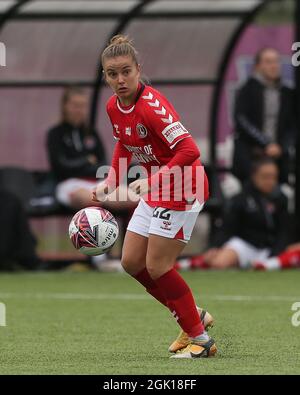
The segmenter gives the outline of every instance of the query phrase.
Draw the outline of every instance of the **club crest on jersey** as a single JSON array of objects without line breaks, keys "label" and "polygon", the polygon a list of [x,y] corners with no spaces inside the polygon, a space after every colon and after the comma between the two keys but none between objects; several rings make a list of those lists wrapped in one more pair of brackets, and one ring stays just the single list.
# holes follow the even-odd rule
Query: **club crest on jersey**
[{"label": "club crest on jersey", "polygon": [[148,132],[146,127],[145,126],[141,124],[137,124],[136,129],[137,133],[140,138],[144,138],[146,137]]}]

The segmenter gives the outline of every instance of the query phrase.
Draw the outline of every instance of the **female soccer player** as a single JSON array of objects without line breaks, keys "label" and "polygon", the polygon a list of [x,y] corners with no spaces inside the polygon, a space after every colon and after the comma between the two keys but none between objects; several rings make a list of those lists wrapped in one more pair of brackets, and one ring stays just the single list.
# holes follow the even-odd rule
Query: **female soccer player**
[{"label": "female soccer player", "polygon": [[[217,350],[214,340],[209,337],[206,330],[213,322],[212,316],[196,306],[191,290],[183,279],[173,267],[177,258],[189,240],[198,214],[208,196],[208,182],[199,159],[200,153],[190,134],[179,121],[179,117],[174,108],[161,93],[149,86],[144,85],[140,80],[141,68],[137,58],[137,52],[132,43],[126,36],[118,35],[113,38],[102,54],[103,73],[106,81],[115,94],[108,100],[107,111],[113,127],[113,135],[117,142],[114,150],[111,168],[107,178],[96,186],[92,198],[97,201],[104,201],[118,186],[132,158],[145,168],[147,175],[145,179],[140,178],[130,184],[130,188],[141,196],[139,204],[134,213],[127,229],[122,252],[122,265],[126,272],[142,284],[151,295],[168,308],[176,319],[182,330],[179,336],[168,350],[174,353],[173,358],[192,358],[215,356]],[[191,185],[194,192],[200,184],[203,193],[193,194],[183,191],[185,183]],[[125,168],[119,164],[126,161]],[[185,173],[183,169],[191,170]]]}]

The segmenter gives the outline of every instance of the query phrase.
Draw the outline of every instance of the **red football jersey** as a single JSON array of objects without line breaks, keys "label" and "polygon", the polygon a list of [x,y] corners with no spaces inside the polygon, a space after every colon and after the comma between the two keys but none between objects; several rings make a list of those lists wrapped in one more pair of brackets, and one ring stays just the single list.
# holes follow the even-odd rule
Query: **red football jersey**
[{"label": "red football jersey", "polygon": [[[167,165],[174,155],[173,150],[177,143],[186,138],[191,138],[189,131],[181,124],[179,116],[173,107],[169,102],[160,92],[149,86],[141,86],[135,104],[125,107],[120,105],[117,95],[113,95],[107,102],[107,112],[113,127],[113,135],[132,155],[133,160],[137,162],[146,169],[148,176],[153,175],[161,167]],[[167,200],[163,199],[161,190],[155,197],[149,193],[143,197],[152,208],[157,206],[177,210],[184,210],[193,202],[186,196],[182,196],[179,200],[174,191],[174,179],[171,179],[170,196]],[[208,185],[206,176],[203,169],[201,180],[202,188],[202,200],[197,193],[197,199],[202,203],[207,199],[208,191]],[[196,183],[196,169],[202,167],[199,158],[191,166],[192,175],[191,177],[192,189],[195,193]]]}]

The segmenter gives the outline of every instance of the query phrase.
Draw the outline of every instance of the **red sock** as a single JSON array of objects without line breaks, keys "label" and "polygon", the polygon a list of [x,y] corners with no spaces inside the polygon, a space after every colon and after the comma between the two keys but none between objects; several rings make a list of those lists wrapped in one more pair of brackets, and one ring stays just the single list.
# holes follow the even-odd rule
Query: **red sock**
[{"label": "red sock", "polygon": [[150,276],[146,268],[143,269],[143,270],[133,277],[144,286],[149,294],[150,294],[161,303],[167,307],[168,307],[166,298],[152,278]]},{"label": "red sock", "polygon": [[278,256],[280,263],[282,269],[294,268],[295,267],[300,267],[300,250],[295,250],[291,251],[288,251],[283,253]]},{"label": "red sock", "polygon": [[209,269],[210,267],[204,260],[203,256],[201,255],[197,256],[195,256],[191,258],[191,268],[194,269]]},{"label": "red sock", "polygon": [[191,337],[196,337],[203,333],[204,329],[199,316],[191,290],[181,276],[175,269],[172,269],[154,281],[162,292],[163,292],[168,303],[168,307],[177,320],[182,329]]},{"label": "red sock", "polygon": [[179,259],[176,263],[174,267],[177,270],[196,270],[200,269],[205,270],[209,269],[210,267],[204,260],[202,255],[198,255],[200,256],[196,256],[188,258]]}]

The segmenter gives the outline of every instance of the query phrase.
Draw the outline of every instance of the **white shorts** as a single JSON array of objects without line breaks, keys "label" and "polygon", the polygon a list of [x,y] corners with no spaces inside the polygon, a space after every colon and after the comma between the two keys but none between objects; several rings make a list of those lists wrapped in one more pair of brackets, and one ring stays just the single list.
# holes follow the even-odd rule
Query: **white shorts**
[{"label": "white shorts", "polygon": [[70,178],[59,183],[56,188],[56,197],[59,202],[64,205],[69,206],[71,205],[71,200],[70,195],[74,192],[79,189],[84,189],[92,191],[95,186],[100,182],[98,181],[90,181],[78,178]]},{"label": "white shorts", "polygon": [[159,207],[154,208],[150,206],[141,198],[140,201],[134,212],[132,217],[128,225],[127,230],[128,230],[141,235],[145,237],[149,237],[149,234],[159,235],[167,238],[176,239],[187,243],[190,239],[195,223],[199,213],[205,204],[199,205],[201,204],[197,201],[189,211],[182,211],[167,209]]},{"label": "white shorts", "polygon": [[240,238],[236,237],[232,237],[230,240],[223,245],[223,248],[229,248],[235,251],[238,256],[240,268],[247,268],[251,266],[251,262],[256,261],[264,260],[270,256],[270,249],[267,248],[263,249],[259,249],[247,242]]}]

